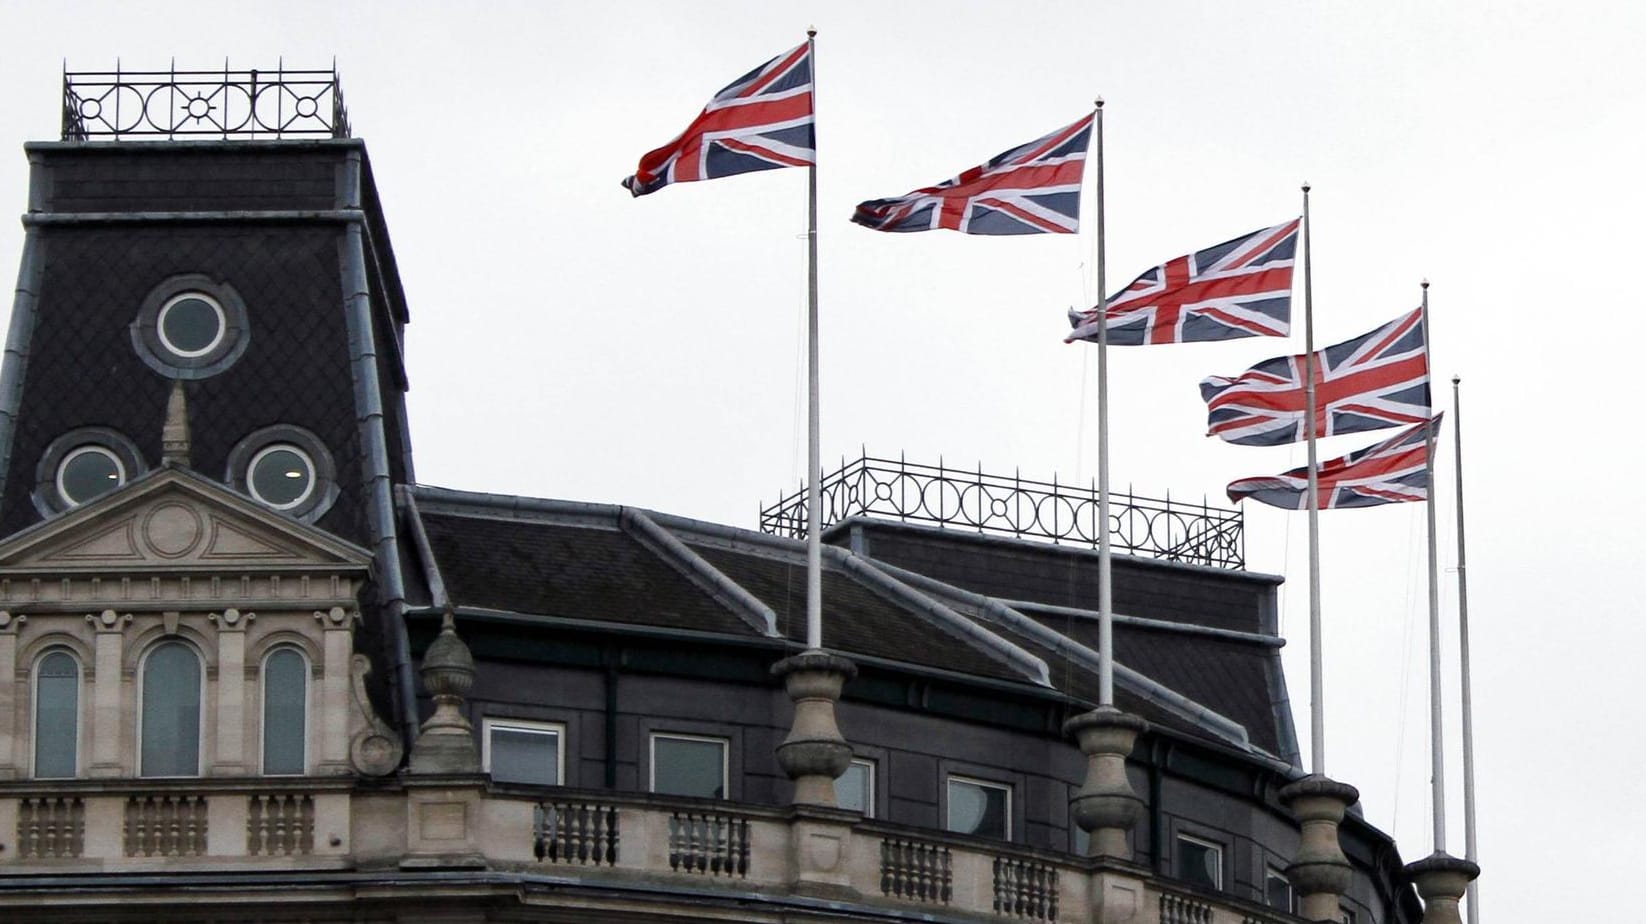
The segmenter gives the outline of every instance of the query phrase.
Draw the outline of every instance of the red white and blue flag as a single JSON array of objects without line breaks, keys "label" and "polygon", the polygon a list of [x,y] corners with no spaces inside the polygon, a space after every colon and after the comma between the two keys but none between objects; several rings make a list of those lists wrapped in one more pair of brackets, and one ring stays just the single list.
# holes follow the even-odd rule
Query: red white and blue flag
[{"label": "red white and blue flag", "polygon": [[[1428,361],[1422,312],[1419,308],[1361,336],[1315,352],[1316,435],[1320,437],[1421,423],[1431,414]],[[1306,354],[1268,359],[1235,378],[1211,375],[1199,384],[1208,408],[1209,433],[1232,443],[1247,445],[1277,445],[1306,440],[1307,395],[1304,387]]]},{"label": "red white and blue flag", "polygon": [[900,197],[865,201],[857,206],[851,221],[886,232],[914,232],[944,228],[970,234],[1003,235],[1050,233],[1074,233],[1078,230],[1081,179],[1093,122],[1092,114],[1028,144],[1016,147],[935,186],[923,188]]},{"label": "red white and blue flag", "polygon": [[783,53],[738,79],[715,95],[702,112],[675,140],[643,156],[635,173],[621,182],[636,197],[656,191],[671,183],[696,181],[783,167],[812,165],[815,161],[813,85],[809,42]]},{"label": "red white and blue flag", "polygon": [[[1289,333],[1292,278],[1300,220],[1292,220],[1171,260],[1140,275],[1127,288],[1110,298],[1107,305],[1108,344],[1132,345],[1224,340],[1255,336],[1285,336]],[[1069,313],[1072,330],[1065,342],[1098,340],[1101,321],[1096,307]]]},{"label": "red white and blue flag", "polygon": [[[1395,503],[1424,501],[1429,498],[1428,453],[1431,427],[1437,434],[1442,415],[1437,415],[1431,420],[1408,429],[1378,444],[1321,464],[1317,477],[1320,509],[1364,507]],[[1244,478],[1230,483],[1227,490],[1230,499],[1237,502],[1247,498],[1285,509],[1307,510],[1308,471],[1306,465],[1277,476]]]}]

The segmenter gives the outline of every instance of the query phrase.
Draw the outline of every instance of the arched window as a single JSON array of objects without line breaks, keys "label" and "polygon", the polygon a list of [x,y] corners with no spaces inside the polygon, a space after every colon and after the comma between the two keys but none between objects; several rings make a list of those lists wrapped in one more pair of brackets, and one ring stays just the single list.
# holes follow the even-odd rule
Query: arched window
[{"label": "arched window", "polygon": [[308,666],[303,655],[294,648],[280,647],[272,651],[264,660],[262,671],[263,731],[263,774],[303,774],[306,769],[306,719]]},{"label": "arched window", "polygon": [[142,671],[141,746],[139,775],[145,777],[194,776],[200,774],[201,660],[190,646],[182,642],[168,641],[155,646],[145,658]]},{"label": "arched window", "polygon": [[73,655],[60,649],[49,652],[36,663],[34,697],[34,777],[39,778],[58,778],[75,777],[78,768],[79,665]]}]

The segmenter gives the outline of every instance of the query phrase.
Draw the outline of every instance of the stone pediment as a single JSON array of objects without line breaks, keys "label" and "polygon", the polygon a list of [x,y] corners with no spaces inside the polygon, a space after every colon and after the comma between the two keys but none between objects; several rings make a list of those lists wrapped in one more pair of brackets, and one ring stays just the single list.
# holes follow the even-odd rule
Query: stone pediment
[{"label": "stone pediment", "polygon": [[359,571],[370,563],[368,551],[316,528],[279,515],[222,486],[185,469],[163,468],[57,517],[0,541],[0,575],[35,575],[70,572],[139,571],[205,572],[219,571],[239,573],[264,570]]}]

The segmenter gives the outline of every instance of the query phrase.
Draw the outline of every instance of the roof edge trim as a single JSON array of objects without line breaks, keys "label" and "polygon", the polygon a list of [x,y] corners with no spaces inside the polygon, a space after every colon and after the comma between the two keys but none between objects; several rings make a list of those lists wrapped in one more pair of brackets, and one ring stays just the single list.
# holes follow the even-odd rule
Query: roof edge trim
[{"label": "roof edge trim", "polygon": [[442,575],[414,496],[406,485],[396,485],[395,494],[403,515],[408,523],[429,588],[432,606],[444,609],[450,602]]},{"label": "roof edge trim", "polygon": [[618,514],[619,528],[641,545],[685,576],[758,632],[769,637],[780,637],[775,612],[659,525],[639,508],[621,507]]},{"label": "roof edge trim", "polygon": [[[1134,626],[1140,628],[1177,632],[1248,643],[1276,649],[1286,646],[1286,640],[1282,637],[1159,619],[1114,613],[1111,617],[1116,624]],[[1033,610],[1058,615],[1092,619],[1100,616],[1099,612],[1076,607],[1070,607],[1033,601],[1005,599],[998,601],[1016,610]]]}]

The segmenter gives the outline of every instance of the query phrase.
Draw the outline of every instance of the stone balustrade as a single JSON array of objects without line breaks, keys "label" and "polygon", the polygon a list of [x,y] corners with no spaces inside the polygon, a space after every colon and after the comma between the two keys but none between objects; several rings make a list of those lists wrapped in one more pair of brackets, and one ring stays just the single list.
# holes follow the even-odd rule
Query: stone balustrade
[{"label": "stone balustrade", "polygon": [[[363,870],[445,864],[529,876],[580,877],[607,890],[671,879],[683,888],[789,894],[814,866],[842,885],[830,897],[892,912],[1030,922],[1124,921],[1128,924],[1299,924],[1301,919],[1245,900],[1199,892],[1113,858],[1088,858],[866,819],[840,809],[759,806],[628,793],[492,784],[485,776],[403,777],[370,782],[335,778],[22,781],[0,782],[0,874],[245,869]],[[838,851],[800,849],[818,830],[831,831]]]}]

